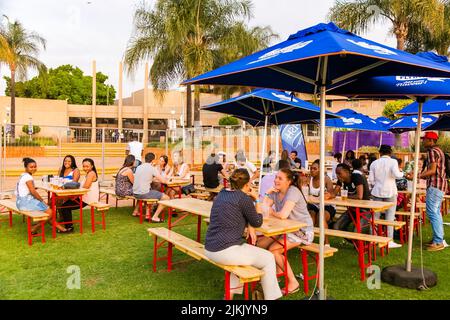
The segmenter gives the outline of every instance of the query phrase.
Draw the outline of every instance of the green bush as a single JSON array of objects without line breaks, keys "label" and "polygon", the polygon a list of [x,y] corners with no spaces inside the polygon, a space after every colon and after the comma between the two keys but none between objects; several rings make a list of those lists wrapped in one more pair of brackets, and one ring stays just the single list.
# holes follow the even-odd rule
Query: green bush
[{"label": "green bush", "polygon": [[219,119],[219,125],[224,126],[240,125],[239,124],[239,120],[237,118],[230,116],[226,116]]},{"label": "green bush", "polygon": [[389,102],[386,104],[382,113],[383,115],[384,116],[392,120],[396,119],[399,117],[394,114],[398,111],[402,109],[413,102],[413,100],[396,100],[398,101],[393,101]]},{"label": "green bush", "polygon": [[46,137],[32,138],[31,142],[30,139],[29,135],[23,137],[23,135],[19,137],[16,137],[14,142],[10,142],[6,144],[9,146],[56,146],[58,142],[54,141],[51,137]]}]

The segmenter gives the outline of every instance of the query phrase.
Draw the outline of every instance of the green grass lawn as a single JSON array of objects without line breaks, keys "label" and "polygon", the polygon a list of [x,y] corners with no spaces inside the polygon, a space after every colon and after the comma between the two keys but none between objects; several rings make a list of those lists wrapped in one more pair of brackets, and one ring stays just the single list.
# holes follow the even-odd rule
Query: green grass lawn
[{"label": "green grass lawn", "polygon": [[[169,273],[165,271],[165,262],[160,262],[157,274],[151,270],[152,250],[152,240],[146,230],[150,225],[146,223],[140,225],[137,218],[130,217],[131,208],[111,209],[107,217],[107,229],[91,233],[89,216],[85,215],[84,232],[81,236],[77,225],[75,234],[58,234],[56,239],[51,239],[51,228],[47,225],[47,243],[43,244],[36,238],[32,247],[28,246],[26,239],[26,224],[22,223],[22,218],[15,215],[13,229],[9,228],[6,222],[1,222],[0,233],[0,299],[194,299],[223,299],[224,271],[206,262],[189,260],[188,256],[174,249],[174,260],[185,261],[174,265],[174,270]],[[450,299],[450,274],[449,269],[450,249],[432,253],[423,251],[424,265],[438,274],[438,285],[430,290],[422,292],[394,287],[382,282],[380,290],[368,290],[366,282],[359,281],[359,271],[356,252],[353,247],[336,238],[331,238],[331,245],[340,250],[334,257],[326,259],[325,266],[326,287],[329,295],[337,299],[380,299],[384,300],[397,299]],[[392,250],[388,256],[378,258],[374,263],[381,268],[394,264],[402,264],[406,258],[407,246]],[[79,266],[81,273],[81,289],[67,289],[66,283],[71,274],[67,273],[68,267],[74,265]],[[179,226],[175,230],[195,239],[196,225]],[[298,251],[293,249],[290,253],[290,260],[296,272],[300,271]],[[420,265],[419,238],[414,241],[414,266]],[[424,242],[430,239],[430,227],[429,222],[424,229]],[[283,299],[301,299],[305,296],[302,291]],[[203,224],[203,235],[207,226]],[[311,288],[314,283],[310,281]]]}]

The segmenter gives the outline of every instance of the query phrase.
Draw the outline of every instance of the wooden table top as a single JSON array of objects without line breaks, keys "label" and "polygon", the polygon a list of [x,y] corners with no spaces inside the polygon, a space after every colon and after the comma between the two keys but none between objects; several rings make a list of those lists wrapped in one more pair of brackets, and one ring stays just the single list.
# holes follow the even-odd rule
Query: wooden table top
[{"label": "wooden table top", "polygon": [[263,218],[263,224],[260,228],[255,228],[255,230],[261,232],[265,236],[269,237],[297,231],[301,228],[306,227],[306,224],[295,220],[285,219],[283,220],[275,217]]},{"label": "wooden table top", "polygon": [[192,198],[178,198],[180,199],[164,200],[157,202],[165,206],[184,211],[205,217],[210,217],[211,210],[212,208],[213,202]]},{"label": "wooden table top", "polygon": [[189,179],[174,179],[170,181],[169,182],[166,186],[171,187],[176,187],[189,185],[191,182],[191,180]]},{"label": "wooden table top", "polygon": [[[169,207],[205,217],[210,218],[213,202],[192,198],[180,198],[182,199],[163,200],[158,203],[168,207]],[[264,218],[262,227],[256,228],[256,230],[262,233],[266,236],[273,236],[296,231],[306,226],[306,224],[298,221],[287,219],[283,220],[273,217]]]},{"label": "wooden table top", "polygon": [[[373,209],[379,211],[386,210],[393,206],[396,206],[396,203],[392,202],[386,202],[367,200],[360,200],[352,199],[342,200],[341,197],[337,197],[329,200],[325,200],[325,205],[332,205],[348,207],[356,207],[366,209]],[[311,194],[308,198],[308,202],[316,204],[320,204],[319,197],[311,196]]]},{"label": "wooden table top", "polygon": [[[398,193],[401,194],[412,194],[412,191],[406,190],[399,190]],[[426,194],[426,189],[417,189],[417,194]]]},{"label": "wooden table top", "polygon": [[49,186],[47,186],[43,185],[41,181],[37,181],[36,183],[35,181],[35,187],[39,189],[45,190],[45,191],[54,193],[58,196],[69,196],[82,195],[86,194],[89,190],[89,189],[82,188],[76,189],[56,189]]}]

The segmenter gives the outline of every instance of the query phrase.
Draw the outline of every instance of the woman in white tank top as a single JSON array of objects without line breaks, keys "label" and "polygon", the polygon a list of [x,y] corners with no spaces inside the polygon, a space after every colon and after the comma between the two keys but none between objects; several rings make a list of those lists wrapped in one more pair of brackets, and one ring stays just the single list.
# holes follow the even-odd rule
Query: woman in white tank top
[{"label": "woman in white tank top", "polygon": [[[318,197],[320,194],[320,163],[318,159],[310,166],[310,173],[311,177],[309,185],[309,194]],[[330,205],[325,205],[325,228],[329,228],[330,224],[331,224],[336,213],[335,207]],[[319,226],[319,207],[313,204],[308,204],[308,210],[313,220],[315,226]],[[334,198],[334,189],[333,184],[330,178],[326,174],[325,179],[325,185],[326,199]],[[329,243],[327,237],[325,243]]]}]

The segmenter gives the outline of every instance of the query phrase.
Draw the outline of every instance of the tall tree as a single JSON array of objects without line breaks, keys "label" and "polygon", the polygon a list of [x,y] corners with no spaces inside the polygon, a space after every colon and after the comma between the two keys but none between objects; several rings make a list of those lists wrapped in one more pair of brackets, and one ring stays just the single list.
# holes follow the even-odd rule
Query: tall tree
[{"label": "tall tree", "polygon": [[432,29],[422,23],[421,21],[417,21],[411,24],[406,43],[406,49],[411,52],[416,53],[420,51],[429,51],[434,50],[439,54],[449,56],[450,54],[450,0],[443,1],[443,17],[441,22],[436,21]]},{"label": "tall tree", "polygon": [[[260,28],[248,29],[244,23],[251,18],[252,3],[248,0],[158,0],[153,9],[147,7],[143,4],[137,8],[134,18],[134,33],[125,52],[125,65],[130,75],[134,72],[140,63],[147,59],[152,58],[153,62],[150,73],[150,79],[154,88],[158,90],[166,90],[173,84],[183,79],[190,78],[208,71],[237,58],[250,54],[267,46],[274,35],[270,28]],[[200,86],[194,86],[194,121],[200,120]],[[187,108],[188,126],[193,126],[189,116],[191,112]]]},{"label": "tall tree", "polygon": [[408,36],[409,26],[413,23],[418,22],[431,28],[438,22],[442,21],[443,9],[443,4],[441,0],[337,0],[331,9],[329,15],[329,19],[333,21],[343,28],[353,32],[360,33],[368,31],[374,24],[385,21],[389,22],[391,26],[390,32],[396,37],[397,43],[397,49],[405,50],[405,44]]},{"label": "tall tree", "polygon": [[[46,72],[39,75],[27,81],[16,81],[15,90],[16,97],[68,100],[69,104],[92,104],[92,76],[84,75],[83,71],[79,68],[71,65],[63,65],[56,68],[51,68]],[[114,87],[105,83],[109,76],[97,71],[96,78],[97,83],[96,86],[96,104],[101,105],[108,105],[113,103],[116,92]],[[9,96],[11,95],[11,79],[8,77],[4,77],[7,85],[4,93]]]},{"label": "tall tree", "polygon": [[[8,66],[10,70],[11,88],[11,123],[15,124],[15,87],[16,79],[22,79],[26,78],[28,69],[33,68],[41,72],[45,71],[46,69],[45,65],[37,58],[41,47],[45,50],[46,44],[45,39],[35,32],[26,30],[19,21],[11,21],[6,17],[5,25],[0,25],[0,44],[2,47],[0,51],[0,61]],[[11,134],[14,138],[14,127]]]}]

